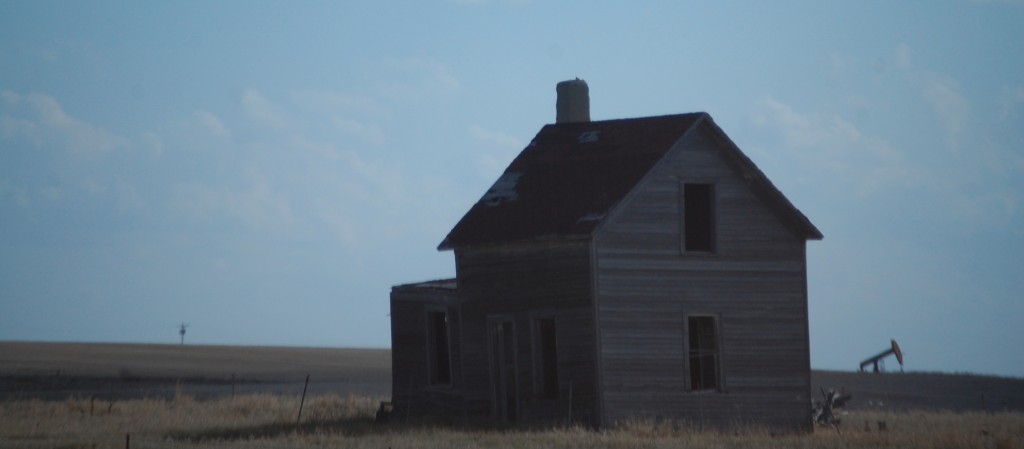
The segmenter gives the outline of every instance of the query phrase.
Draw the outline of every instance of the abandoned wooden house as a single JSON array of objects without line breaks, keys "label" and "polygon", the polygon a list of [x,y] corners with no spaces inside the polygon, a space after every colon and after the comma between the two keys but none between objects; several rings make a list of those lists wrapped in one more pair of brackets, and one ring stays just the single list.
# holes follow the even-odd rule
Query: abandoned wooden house
[{"label": "abandoned wooden house", "polygon": [[394,419],[461,421],[488,420],[526,426],[574,423],[604,428],[631,419],[673,419],[719,428],[756,424],[783,431],[811,430],[806,241],[822,239],[822,234],[748,159],[705,112],[603,121],[589,121],[589,92],[583,80],[559,82],[556,123],[545,126],[441,242],[439,249],[454,251],[456,278],[395,286],[391,291]]}]

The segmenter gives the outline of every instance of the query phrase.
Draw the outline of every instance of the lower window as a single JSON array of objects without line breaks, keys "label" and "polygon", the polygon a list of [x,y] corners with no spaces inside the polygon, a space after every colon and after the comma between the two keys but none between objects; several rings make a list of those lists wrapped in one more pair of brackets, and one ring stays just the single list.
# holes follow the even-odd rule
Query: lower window
[{"label": "lower window", "polygon": [[536,321],[538,340],[538,354],[537,361],[540,366],[540,385],[539,391],[543,398],[553,399],[558,397],[557,349],[556,340],[556,331],[555,320],[552,318],[544,318]]},{"label": "lower window", "polygon": [[428,348],[428,354],[430,366],[430,384],[434,385],[441,384],[449,384],[451,381],[451,372],[449,338],[448,314],[443,311],[428,311],[427,316]]},{"label": "lower window", "polygon": [[688,341],[689,387],[691,391],[710,390],[718,390],[721,384],[719,368],[716,320],[714,316],[689,316],[687,320],[688,334]]}]

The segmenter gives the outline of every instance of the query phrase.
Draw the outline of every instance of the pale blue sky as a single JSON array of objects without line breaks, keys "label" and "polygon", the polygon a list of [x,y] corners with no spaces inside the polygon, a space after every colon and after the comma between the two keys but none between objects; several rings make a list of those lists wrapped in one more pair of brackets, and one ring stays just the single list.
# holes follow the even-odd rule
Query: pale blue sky
[{"label": "pale blue sky", "polygon": [[961,371],[1024,376],[1024,358],[1015,346],[1024,340],[1024,50],[1024,5],[1018,1],[682,2],[457,1],[383,2],[35,2],[0,0],[0,339],[175,343],[177,322],[191,323],[186,339],[193,343],[387,347],[389,343],[388,296],[391,285],[454,275],[452,255],[434,248],[539,128],[554,120],[555,83],[578,76],[589,82],[594,120],[706,111],[826,236],[808,245],[812,366],[849,370],[896,338],[903,346],[909,370]]}]

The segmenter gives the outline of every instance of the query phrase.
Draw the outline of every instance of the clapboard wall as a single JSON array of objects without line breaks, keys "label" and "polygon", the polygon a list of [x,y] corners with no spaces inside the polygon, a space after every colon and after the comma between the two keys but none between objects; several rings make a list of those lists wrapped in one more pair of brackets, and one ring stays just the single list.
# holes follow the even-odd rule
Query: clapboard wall
[{"label": "clapboard wall", "polygon": [[[426,284],[394,286],[391,293],[392,387],[393,419],[399,422],[428,420],[438,422],[453,422],[464,417],[463,376],[460,369],[461,347],[461,330],[457,324],[461,318],[455,288],[442,286],[449,283]],[[430,385],[428,313],[442,310],[448,314],[449,324],[448,329],[451,381],[442,385]]]},{"label": "clapboard wall", "polygon": [[[470,414],[492,416],[491,370],[489,361],[492,354],[488,344],[487,323],[489,319],[501,318],[513,320],[515,333],[516,383],[518,387],[518,423],[524,425],[553,425],[567,422],[571,412],[574,423],[593,423],[596,418],[596,376],[594,326],[592,302],[590,242],[580,240],[460,249],[455,252],[462,313],[462,363],[466,404]],[[540,390],[538,333],[534,321],[539,318],[553,318],[556,326],[558,398],[544,398]]]},{"label": "clapboard wall", "polygon": [[[784,218],[769,206],[722,147],[731,144],[713,125],[702,124],[690,130],[599,229],[594,240],[597,326],[600,364],[600,405],[604,426],[638,417],[682,419],[717,428],[754,424],[801,431],[810,430],[810,378],[807,312],[805,237],[784,222]],[[689,392],[685,321],[692,314],[716,316],[718,324],[721,387],[716,391]],[[685,252],[682,246],[682,184],[687,183],[713,183],[715,250],[710,253]]]}]

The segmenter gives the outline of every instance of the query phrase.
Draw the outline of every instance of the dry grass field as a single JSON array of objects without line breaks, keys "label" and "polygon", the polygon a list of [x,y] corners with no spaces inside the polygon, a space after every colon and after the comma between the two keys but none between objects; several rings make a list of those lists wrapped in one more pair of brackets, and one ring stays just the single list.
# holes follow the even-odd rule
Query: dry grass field
[{"label": "dry grass field", "polygon": [[[1008,389],[1011,401],[1020,396],[1024,380],[930,374],[879,375],[849,373],[816,373],[815,381],[854,383],[855,398],[873,398],[849,409],[839,432],[824,427],[809,435],[777,435],[755,428],[723,433],[700,431],[675,422],[632,422],[610,431],[565,428],[534,431],[513,431],[495,428],[445,428],[398,423],[373,424],[373,416],[390,383],[390,356],[387,350],[369,350],[129,345],[77,345],[0,342],[0,444],[0,448],[211,448],[215,447],[296,448],[344,447],[389,448],[553,447],[584,448],[1016,448],[1024,448],[1024,416],[1018,403],[997,407],[994,399],[979,400]],[[298,423],[302,382],[308,372],[311,379],[322,379],[319,391],[308,394]],[[944,394],[951,386],[962,385],[968,392],[952,392],[961,406],[947,411],[936,391]],[[938,407],[891,407],[891,401],[906,404],[934,402]],[[229,380],[233,372],[237,391],[243,382],[248,390],[231,395]],[[350,391],[361,386],[385,392]],[[921,385],[917,390],[900,382]],[[873,384],[879,391],[862,390]]]},{"label": "dry grass field", "polygon": [[0,399],[20,399],[27,398],[62,399],[71,396],[110,398],[170,397],[184,393],[201,399],[237,393],[301,393],[306,375],[310,377],[310,394],[333,394],[390,395],[390,351],[385,349],[368,349],[170,345],[46,343],[0,342]]},{"label": "dry grass field", "polygon": [[[821,427],[811,435],[774,435],[756,428],[727,433],[699,431],[674,423],[633,422],[607,432],[568,427],[539,431],[510,431],[499,429],[460,429],[372,423],[377,398],[324,395],[307,398],[301,422],[296,423],[300,398],[293,396],[254,394],[200,401],[186,395],[170,399],[139,399],[108,401],[73,399],[58,401],[20,400],[0,402],[0,447],[37,448],[231,448],[235,447],[258,448],[471,448],[478,447],[511,448],[789,448],[1020,448],[1024,442],[1024,415],[1017,413],[884,412],[866,411],[849,413],[841,434]],[[877,431],[878,421],[886,422],[887,431]]]}]

